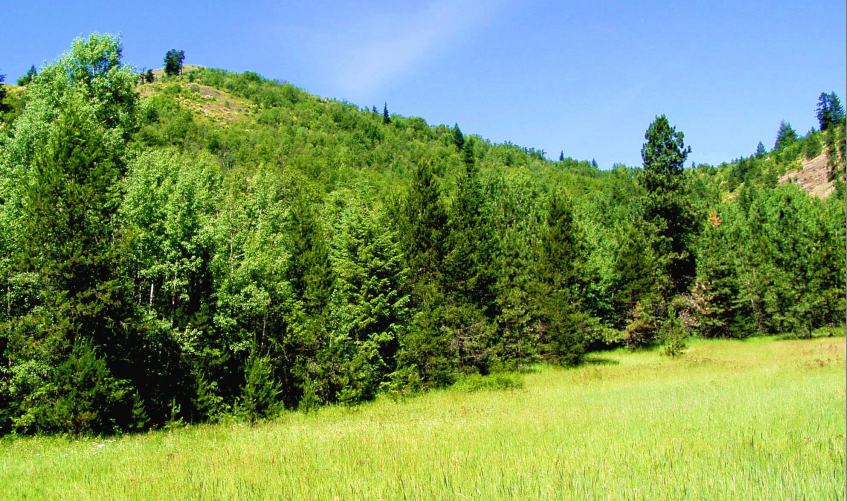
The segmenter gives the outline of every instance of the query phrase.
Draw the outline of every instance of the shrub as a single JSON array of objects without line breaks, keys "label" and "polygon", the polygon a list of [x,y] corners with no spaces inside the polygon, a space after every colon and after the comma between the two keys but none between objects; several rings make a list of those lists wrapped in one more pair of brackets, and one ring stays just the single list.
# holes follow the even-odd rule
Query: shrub
[{"label": "shrub", "polygon": [[469,375],[462,378],[454,384],[453,389],[457,391],[468,392],[504,390],[513,390],[522,389],[524,385],[523,377],[519,374],[509,373],[499,373],[486,376],[475,374]]}]

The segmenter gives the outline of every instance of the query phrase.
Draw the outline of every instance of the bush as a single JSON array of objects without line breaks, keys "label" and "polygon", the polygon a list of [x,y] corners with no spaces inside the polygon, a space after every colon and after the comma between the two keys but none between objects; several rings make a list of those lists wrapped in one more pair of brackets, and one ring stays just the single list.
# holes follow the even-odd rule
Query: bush
[{"label": "bush", "polygon": [[475,374],[469,375],[458,380],[453,387],[454,390],[468,393],[480,391],[513,390],[521,389],[525,386],[523,378],[520,374],[508,373],[501,373],[485,376]]},{"label": "bush", "polygon": [[239,409],[241,415],[245,417],[251,422],[276,415],[281,410],[281,404],[278,398],[281,392],[279,385],[273,378],[269,357],[261,357],[254,355],[249,358],[245,374],[246,381],[242,391]]},{"label": "bush", "polygon": [[50,382],[33,392],[27,400],[31,406],[28,412],[16,420],[16,424],[19,428],[30,429],[40,432],[68,432],[74,434],[99,433],[111,433],[127,425],[131,417],[132,399],[124,382],[113,378],[103,359],[97,357],[95,349],[90,340],[78,340],[69,358],[57,367]]}]

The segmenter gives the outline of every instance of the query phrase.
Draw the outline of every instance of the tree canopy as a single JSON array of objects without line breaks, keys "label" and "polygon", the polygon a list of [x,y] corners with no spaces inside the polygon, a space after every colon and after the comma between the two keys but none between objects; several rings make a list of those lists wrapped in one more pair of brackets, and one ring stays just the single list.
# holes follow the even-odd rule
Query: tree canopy
[{"label": "tree canopy", "polygon": [[183,50],[171,49],[166,54],[164,58],[164,71],[167,76],[176,76],[181,74],[185,55]]}]

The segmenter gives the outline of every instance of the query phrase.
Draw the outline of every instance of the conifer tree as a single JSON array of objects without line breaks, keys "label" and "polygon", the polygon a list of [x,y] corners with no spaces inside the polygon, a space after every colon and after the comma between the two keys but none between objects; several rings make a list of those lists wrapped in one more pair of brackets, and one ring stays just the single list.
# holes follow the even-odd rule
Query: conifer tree
[{"label": "conifer tree", "polygon": [[33,64],[30,69],[21,77],[16,82],[18,86],[25,86],[29,84],[37,75],[37,70]]},{"label": "conifer tree", "polygon": [[329,302],[335,278],[330,258],[329,247],[323,233],[318,215],[305,193],[301,192],[290,211],[287,226],[291,244],[291,256],[287,271],[288,277],[296,294],[302,299],[306,312],[311,315],[321,315]]},{"label": "conifer tree", "polygon": [[832,126],[842,122],[845,118],[845,111],[837,95],[833,92],[829,94],[825,93],[821,93],[816,111],[816,116],[819,121],[821,131],[825,131]]},{"label": "conifer tree", "polygon": [[765,148],[762,142],[760,141],[757,146],[757,148],[755,154],[756,158],[761,158],[767,153]]},{"label": "conifer tree", "polygon": [[387,108],[387,101],[384,105],[383,116],[383,124],[388,125],[391,123],[391,119]]},{"label": "conifer tree", "polygon": [[458,150],[462,152],[465,142],[465,138],[457,123],[456,123],[452,130],[452,138],[453,144],[455,144]]},{"label": "conifer tree", "polygon": [[446,241],[448,234],[448,218],[438,181],[429,162],[421,161],[413,173],[410,187],[403,204],[403,211],[400,231],[403,248],[409,267],[412,281],[420,286],[423,282],[440,283],[443,270],[443,262],[446,251]]},{"label": "conifer tree", "polygon": [[573,365],[579,363],[584,353],[583,335],[586,330],[588,317],[582,310],[580,302],[582,295],[580,279],[583,268],[583,240],[581,232],[576,223],[571,202],[563,195],[555,193],[549,198],[546,222],[540,236],[539,276],[543,287],[538,299],[541,305],[542,316],[546,326],[542,341],[545,345],[549,358],[564,365]]},{"label": "conifer tree", "polygon": [[644,203],[645,210],[644,219],[653,226],[655,233],[652,246],[657,257],[661,260],[670,286],[668,291],[671,295],[685,291],[695,276],[695,263],[692,247],[692,239],[696,232],[696,224],[691,206],[687,199],[683,173],[684,163],[691,149],[684,144],[684,134],[671,127],[666,117],[663,115],[656,118],[645,134],[646,141],[642,149],[642,156],[644,168],[638,180],[647,193]]},{"label": "conifer tree", "polygon": [[783,120],[780,124],[777,135],[777,138],[774,147],[774,151],[779,151],[792,144],[797,141],[797,132],[791,127],[790,123]]},{"label": "conifer tree", "polygon": [[614,263],[615,281],[613,300],[619,327],[624,327],[628,318],[638,303],[651,294],[656,287],[653,251],[643,233],[636,224],[630,224],[622,232],[616,258]]},{"label": "conifer tree", "polygon": [[164,58],[164,71],[167,76],[177,76],[181,74],[185,55],[183,50],[170,49],[166,54]]}]

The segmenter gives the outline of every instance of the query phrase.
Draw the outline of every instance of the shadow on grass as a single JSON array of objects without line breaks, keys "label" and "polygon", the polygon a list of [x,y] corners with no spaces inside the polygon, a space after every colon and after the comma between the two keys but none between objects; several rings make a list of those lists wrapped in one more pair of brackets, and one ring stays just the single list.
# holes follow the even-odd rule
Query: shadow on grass
[{"label": "shadow on grass", "polygon": [[605,358],[601,356],[590,354],[584,357],[583,364],[586,365],[599,365],[603,366],[608,365],[618,365],[621,363],[619,361],[609,358]]}]

